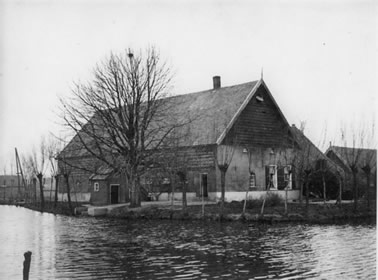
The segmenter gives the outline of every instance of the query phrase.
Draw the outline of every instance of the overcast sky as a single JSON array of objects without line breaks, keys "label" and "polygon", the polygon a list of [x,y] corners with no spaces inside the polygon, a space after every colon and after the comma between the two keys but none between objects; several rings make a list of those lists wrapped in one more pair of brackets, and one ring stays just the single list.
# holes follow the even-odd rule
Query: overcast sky
[{"label": "overcast sky", "polygon": [[16,1],[0,0],[0,174],[6,165],[9,174],[11,162],[15,173],[14,146],[24,155],[31,151],[32,145],[38,145],[41,136],[52,132],[58,135],[60,130],[57,118],[58,96],[69,96],[73,81],[88,79],[94,65],[105,58],[112,51],[121,51],[129,47],[136,49],[154,45],[159,49],[162,57],[168,61],[175,71],[174,92],[180,94],[210,89],[212,85],[212,75],[222,76],[222,87],[259,79],[263,67],[264,79],[277,102],[290,124],[306,121],[306,133],[315,144],[322,143],[322,131],[327,127],[327,142],[339,139],[339,128],[342,122],[348,125],[373,121],[376,106],[378,58],[378,10],[376,1],[167,1]]}]

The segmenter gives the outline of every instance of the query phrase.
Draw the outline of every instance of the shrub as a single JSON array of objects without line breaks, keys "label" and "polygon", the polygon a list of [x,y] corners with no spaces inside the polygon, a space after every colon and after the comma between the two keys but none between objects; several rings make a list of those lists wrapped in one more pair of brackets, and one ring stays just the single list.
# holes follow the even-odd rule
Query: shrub
[{"label": "shrub", "polygon": [[281,205],[284,201],[283,198],[276,193],[271,193],[270,191],[267,195],[265,205],[268,206],[272,207]]},{"label": "shrub", "polygon": [[[276,193],[268,192],[265,203],[265,207],[273,207],[281,205],[284,201],[282,197],[281,197]],[[264,198],[264,196],[263,196],[258,199],[254,199],[250,198],[247,200],[246,207],[248,209],[259,208],[262,206]]]},{"label": "shrub", "polygon": [[246,207],[247,209],[251,209],[261,207],[262,203],[262,199],[256,199],[248,198],[246,203]]}]

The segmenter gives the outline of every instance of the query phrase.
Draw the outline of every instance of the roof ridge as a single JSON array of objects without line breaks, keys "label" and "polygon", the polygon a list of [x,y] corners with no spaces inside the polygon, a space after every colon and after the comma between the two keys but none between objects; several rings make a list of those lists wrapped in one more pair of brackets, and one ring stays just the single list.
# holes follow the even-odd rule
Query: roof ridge
[{"label": "roof ridge", "polygon": [[328,148],[330,149],[334,148],[347,149],[355,149],[360,150],[373,151],[377,151],[377,149],[367,148],[350,147],[341,146],[333,145],[332,145]]},{"label": "roof ridge", "polygon": [[174,95],[167,97],[161,99],[164,100],[172,98],[180,97],[185,96],[198,94],[202,94],[208,92],[219,91],[241,86],[251,84],[256,83],[260,80],[253,80],[255,81],[251,81],[238,84],[222,87],[215,89],[210,89],[199,91],[186,93]]}]

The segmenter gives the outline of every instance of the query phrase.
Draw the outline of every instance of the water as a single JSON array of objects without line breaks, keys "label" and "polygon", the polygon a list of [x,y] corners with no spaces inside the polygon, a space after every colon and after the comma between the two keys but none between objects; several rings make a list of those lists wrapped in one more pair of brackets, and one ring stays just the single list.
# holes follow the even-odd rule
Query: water
[{"label": "water", "polygon": [[159,221],[125,221],[90,218],[81,218],[58,216],[43,214],[26,209],[12,206],[0,206],[0,279],[22,279],[23,253],[28,250],[33,252],[29,279],[375,279],[376,271],[376,224],[312,225],[287,224],[271,226],[260,226],[237,223]]}]

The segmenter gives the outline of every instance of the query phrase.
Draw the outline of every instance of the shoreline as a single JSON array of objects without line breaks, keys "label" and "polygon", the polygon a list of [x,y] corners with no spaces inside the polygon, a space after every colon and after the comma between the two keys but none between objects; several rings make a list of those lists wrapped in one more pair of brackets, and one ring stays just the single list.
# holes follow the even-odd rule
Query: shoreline
[{"label": "shoreline", "polygon": [[255,211],[260,209],[247,210],[244,215],[241,210],[239,213],[235,213],[236,208],[231,210],[225,207],[225,213],[223,216],[213,211],[219,209],[219,205],[206,206],[210,209],[205,210],[205,214],[200,213],[200,206],[191,206],[185,214],[182,209],[165,207],[156,207],[136,208],[136,209],[124,207],[115,209],[101,217],[116,219],[127,220],[183,220],[189,221],[198,220],[222,222],[231,222],[236,221],[250,223],[275,224],[280,223],[289,223],[332,224],[343,222],[348,222],[364,220],[376,221],[376,211],[358,211],[354,214],[349,207],[344,208],[345,205],[335,211],[335,207],[327,214],[319,210],[322,206],[312,204],[309,208],[309,214],[291,212],[289,211],[287,215],[278,213],[282,207],[267,207],[266,212],[262,215]]},{"label": "shoreline", "polygon": [[[365,221],[376,222],[376,207],[375,202],[372,206],[370,211],[360,202],[357,211],[353,212],[353,203],[343,203],[342,205],[326,204],[310,204],[307,212],[305,204],[292,203],[288,204],[288,213],[284,215],[284,209],[282,205],[272,206],[267,206],[264,211],[263,215],[260,214],[260,207],[254,207],[246,210],[245,214],[242,213],[243,205],[241,202],[225,203],[224,214],[220,215],[220,206],[217,204],[210,204],[205,206],[205,212],[203,216],[202,211],[202,205],[188,205],[184,213],[182,207],[177,205],[173,206],[169,205],[151,205],[135,208],[130,208],[126,206],[115,208],[95,217],[123,220],[166,220],[189,221],[199,221],[197,220],[220,222],[238,222],[267,224],[288,223],[325,224],[334,224],[348,222]],[[58,202],[57,207],[53,207],[54,203],[50,202],[45,205],[44,212],[56,215],[73,216],[77,217],[88,216],[88,208],[79,203],[73,203],[74,211],[75,215],[71,213],[67,202]],[[4,205],[13,205],[40,212],[39,204],[31,203],[26,203],[22,205],[18,205],[15,203],[0,203]]]}]

